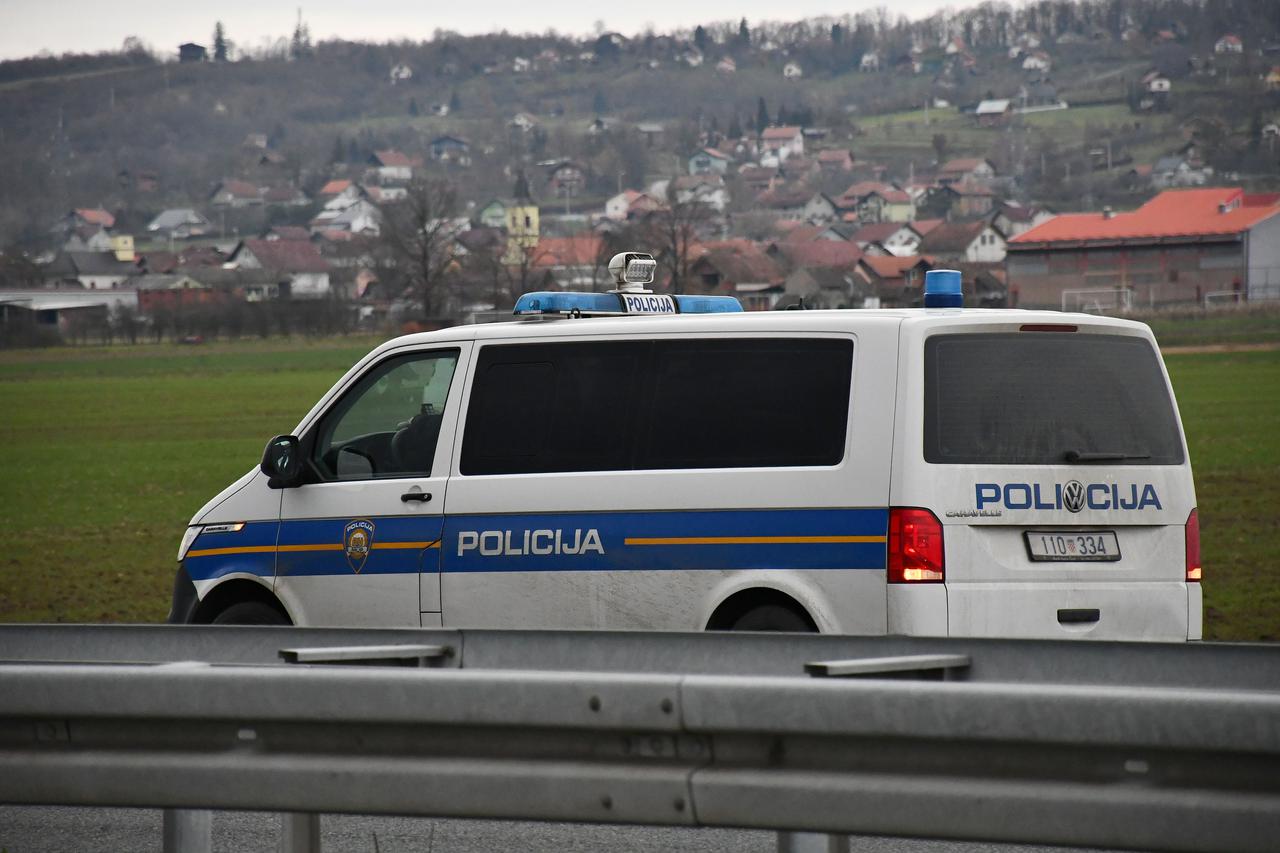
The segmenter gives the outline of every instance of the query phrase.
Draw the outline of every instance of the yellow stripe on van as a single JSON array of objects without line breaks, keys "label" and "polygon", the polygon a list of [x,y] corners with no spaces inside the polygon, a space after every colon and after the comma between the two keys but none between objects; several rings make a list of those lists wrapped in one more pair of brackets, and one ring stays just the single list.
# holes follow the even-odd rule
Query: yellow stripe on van
[{"label": "yellow stripe on van", "polygon": [[624,538],[624,545],[647,546],[696,545],[808,544],[845,544],[882,543],[888,541],[886,536],[864,535],[860,536],[765,536],[743,537],[681,537],[659,538]]}]

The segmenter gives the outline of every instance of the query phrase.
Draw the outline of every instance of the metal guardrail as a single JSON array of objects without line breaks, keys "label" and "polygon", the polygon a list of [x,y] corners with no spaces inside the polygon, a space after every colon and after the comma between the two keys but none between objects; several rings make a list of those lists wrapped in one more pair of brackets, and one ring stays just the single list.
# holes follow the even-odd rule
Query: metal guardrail
[{"label": "metal guardrail", "polygon": [[[753,828],[1176,851],[1271,851],[1280,835],[1280,647],[834,637],[801,635],[75,626],[0,626],[0,801],[10,803],[268,810],[295,813],[285,822],[288,849],[318,849],[318,813],[332,812]],[[198,815],[167,823],[168,836],[202,835]]]}]

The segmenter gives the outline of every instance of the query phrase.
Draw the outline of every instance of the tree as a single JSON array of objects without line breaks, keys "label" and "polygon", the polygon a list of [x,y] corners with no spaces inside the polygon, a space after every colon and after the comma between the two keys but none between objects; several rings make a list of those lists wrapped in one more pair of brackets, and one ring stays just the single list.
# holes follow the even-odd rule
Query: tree
[{"label": "tree", "polygon": [[653,234],[651,241],[671,263],[670,288],[672,293],[683,293],[689,278],[689,268],[693,260],[692,252],[702,233],[713,217],[714,211],[692,190],[684,194],[677,188],[677,178],[673,177],[667,182],[664,207],[653,215],[650,221]]},{"label": "tree", "polygon": [[694,37],[694,43],[698,50],[705,52],[708,42],[707,32],[703,26],[699,25],[695,28]]},{"label": "tree", "polygon": [[736,111],[731,117],[730,123],[727,132],[728,139],[740,139],[743,134],[742,127]]},{"label": "tree", "polygon": [[941,163],[944,161],[948,146],[948,141],[946,135],[938,132],[932,136],[931,143],[935,153],[936,162]]},{"label": "tree", "polygon": [[224,27],[221,21],[217,21],[215,25],[213,40],[214,62],[226,62],[228,59],[228,43],[226,39]]},{"label": "tree", "polygon": [[302,20],[300,9],[297,21],[290,43],[289,57],[294,61],[310,58],[313,52],[309,28]]},{"label": "tree", "polygon": [[419,116],[420,110],[415,97],[411,97],[408,107],[408,114],[413,117]]},{"label": "tree", "polygon": [[736,39],[736,46],[743,48],[749,47],[750,43],[750,33],[746,18],[741,19]]},{"label": "tree", "polygon": [[839,23],[836,23],[831,25],[830,37],[833,44],[839,46],[843,41],[844,30]]},{"label": "tree", "polygon": [[462,106],[457,92],[455,89],[451,94],[448,105],[450,113],[455,113],[461,110]]},{"label": "tree", "polygon": [[756,128],[758,133],[762,133],[770,124],[770,119],[766,103],[764,98],[761,95],[758,99],[757,109]]},{"label": "tree", "polygon": [[455,260],[455,242],[460,204],[456,189],[446,181],[432,178],[419,178],[410,183],[404,198],[384,209],[382,240],[396,260],[396,268],[403,277],[406,290],[415,294],[420,301],[422,317],[427,320],[435,318],[444,300],[448,274]]}]

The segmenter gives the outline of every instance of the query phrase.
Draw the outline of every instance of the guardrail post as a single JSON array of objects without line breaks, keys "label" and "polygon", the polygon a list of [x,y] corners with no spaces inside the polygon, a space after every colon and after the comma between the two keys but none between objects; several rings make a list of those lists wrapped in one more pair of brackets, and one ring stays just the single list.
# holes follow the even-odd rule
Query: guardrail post
[{"label": "guardrail post", "polygon": [[777,835],[777,853],[849,853],[850,847],[848,835],[843,835],[820,833],[779,831]]},{"label": "guardrail post", "polygon": [[321,853],[320,824],[319,815],[314,813],[290,813],[281,814],[281,833],[278,853]]},{"label": "guardrail post", "polygon": [[208,810],[174,809],[165,809],[163,813],[162,832],[162,853],[212,853],[212,812]]}]

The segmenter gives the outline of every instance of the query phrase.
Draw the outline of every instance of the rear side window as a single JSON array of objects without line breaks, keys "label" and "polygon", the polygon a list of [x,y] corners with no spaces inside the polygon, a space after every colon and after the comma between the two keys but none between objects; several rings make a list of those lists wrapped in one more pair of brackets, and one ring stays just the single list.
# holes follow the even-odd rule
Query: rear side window
[{"label": "rear side window", "polygon": [[925,397],[924,452],[926,462],[961,464],[1061,464],[1075,461],[1126,464],[1175,465],[1185,460],[1174,409],[1156,353],[1145,339],[1125,336],[1043,332],[1000,334],[934,335],[925,342]]},{"label": "rear side window", "polygon": [[836,465],[843,459],[852,366],[852,341],[832,339],[761,339],[757,338],[494,345],[481,349],[464,434],[460,471],[465,475],[648,469]]}]

